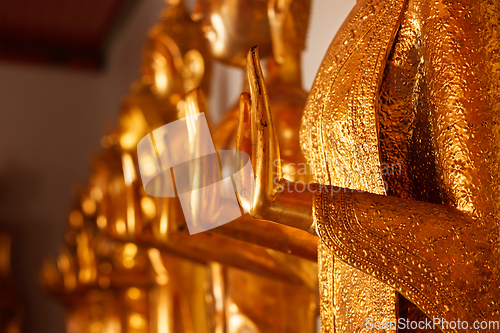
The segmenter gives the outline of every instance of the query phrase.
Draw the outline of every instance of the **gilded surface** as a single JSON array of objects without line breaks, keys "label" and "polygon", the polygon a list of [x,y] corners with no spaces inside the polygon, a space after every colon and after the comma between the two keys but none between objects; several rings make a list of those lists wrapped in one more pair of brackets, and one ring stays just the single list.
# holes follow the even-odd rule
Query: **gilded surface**
[{"label": "gilded surface", "polygon": [[[386,59],[399,24],[401,13],[406,5],[404,1],[368,1],[362,5],[358,4],[333,41],[316,78],[303,119],[301,138],[303,151],[312,169],[316,181],[320,183],[368,191],[373,193],[384,194],[385,192],[379,167],[378,143],[376,117],[376,111],[379,106],[378,92]],[[364,328],[367,319],[394,321],[396,308],[394,291],[386,285],[335,258],[333,294],[334,293],[335,328],[341,332]]]},{"label": "gilded surface", "polygon": [[[69,332],[185,332],[209,332],[206,296],[207,270],[205,266],[187,259],[163,253],[147,244],[138,242],[146,231],[152,233],[152,221],[162,220],[166,208],[173,206],[171,201],[154,199],[145,195],[138,183],[136,148],[137,142],[154,128],[185,116],[184,100],[186,92],[200,85],[206,89],[210,78],[210,57],[198,23],[192,21],[183,1],[173,1],[162,14],[161,21],[150,29],[142,54],[140,79],[133,84],[123,103],[117,130],[105,136],[101,141],[104,149],[93,161],[89,184],[77,194],[65,235],[65,246],[60,252],[55,263],[47,262],[42,270],[42,282],[45,288],[62,300],[69,307],[66,325]],[[160,223],[158,230],[169,225]]]},{"label": "gilded surface", "polygon": [[319,282],[320,311],[321,331],[324,332],[335,332],[335,312],[336,314],[334,298],[334,254],[321,240],[318,244],[318,260]]},{"label": "gilded surface", "polygon": [[[410,1],[406,4],[402,1],[367,1],[358,4],[332,43],[315,82],[303,120],[301,132],[302,148],[318,182],[381,194],[388,194],[395,197],[374,196],[366,193],[320,194],[316,196],[315,213],[319,235],[341,261],[368,273],[399,291],[431,317],[475,320],[498,317],[499,311],[499,256],[498,252],[499,200],[499,63],[499,23],[500,3],[496,1]],[[384,191],[376,188],[382,178],[386,187]],[[399,200],[393,197],[413,199],[422,201]],[[327,281],[328,288],[337,288]],[[325,273],[320,271],[320,281]]]},{"label": "gilded surface", "polygon": [[451,207],[374,194],[354,192],[342,189],[333,196],[330,191],[317,192],[315,199],[315,213],[318,233],[335,255],[350,265],[370,274],[400,292],[413,302],[431,318],[441,318],[450,321],[465,320],[471,324],[477,320],[492,320],[499,315],[498,291],[500,290],[499,257],[498,250],[485,235],[491,234],[491,227],[478,227],[473,218]]}]

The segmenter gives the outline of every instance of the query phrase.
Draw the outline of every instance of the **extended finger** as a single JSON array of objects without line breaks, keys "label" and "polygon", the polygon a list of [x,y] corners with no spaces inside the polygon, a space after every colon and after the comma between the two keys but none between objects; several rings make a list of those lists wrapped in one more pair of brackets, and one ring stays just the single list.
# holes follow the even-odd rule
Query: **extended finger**
[{"label": "extended finger", "polygon": [[275,177],[279,180],[282,178],[279,146],[270,111],[268,94],[259,60],[258,47],[253,47],[249,52],[247,58],[247,72],[251,93],[251,120],[257,132],[253,135],[254,149],[255,173],[258,180],[256,184],[261,184],[265,186],[266,195],[273,195],[267,191],[271,191],[275,186]]},{"label": "extended finger", "polygon": [[238,123],[237,136],[236,149],[244,152],[249,155],[253,163],[252,132],[252,122],[250,121],[251,113],[251,108],[250,95],[245,92],[240,95],[239,106],[239,118]]}]

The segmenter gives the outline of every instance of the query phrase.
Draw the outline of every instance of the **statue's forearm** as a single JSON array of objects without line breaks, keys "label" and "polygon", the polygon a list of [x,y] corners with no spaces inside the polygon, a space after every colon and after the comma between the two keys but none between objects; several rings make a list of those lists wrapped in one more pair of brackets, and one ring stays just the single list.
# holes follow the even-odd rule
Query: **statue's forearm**
[{"label": "statue's forearm", "polygon": [[314,193],[318,187],[316,183],[308,185],[299,183],[290,182],[284,179],[279,182],[281,186],[277,190],[274,196],[272,196],[273,199],[260,205],[261,210],[257,212],[259,218],[275,222],[297,228],[308,232],[314,235],[316,234],[314,225],[313,212],[313,199]]},{"label": "statue's forearm", "polygon": [[337,193],[322,191],[315,194],[314,214],[320,239],[335,255],[348,264],[384,282],[399,291],[431,317],[452,320],[476,320],[485,314],[490,317],[499,308],[495,299],[500,292],[499,272],[495,265],[498,261],[498,253],[495,249],[497,231],[491,226],[495,223],[483,223],[452,207],[367,193],[361,193],[349,190],[343,190]]},{"label": "statue's forearm", "polygon": [[[322,243],[344,262],[386,283],[404,295],[431,317],[449,320],[476,320],[489,317],[498,310],[497,296],[500,292],[500,278],[497,266],[499,253],[495,249],[498,239],[497,221],[484,221],[450,206],[350,190],[336,187],[314,184],[304,189],[304,185],[283,180],[274,200],[263,213],[262,218],[318,234]],[[496,218],[491,214],[488,219]]]}]

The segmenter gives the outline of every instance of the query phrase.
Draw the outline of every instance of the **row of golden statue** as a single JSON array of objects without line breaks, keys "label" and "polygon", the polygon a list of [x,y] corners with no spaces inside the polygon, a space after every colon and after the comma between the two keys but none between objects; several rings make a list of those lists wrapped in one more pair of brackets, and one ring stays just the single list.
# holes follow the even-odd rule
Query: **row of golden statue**
[{"label": "row of golden statue", "polygon": [[[200,0],[190,13],[182,0],[168,0],[160,21],[149,32],[143,51],[140,76],[124,99],[117,129],[102,138],[102,152],[93,159],[90,180],[75,199],[62,248],[56,259],[45,263],[40,277],[44,288],[67,305],[66,328],[68,333],[146,333],[369,332],[375,323],[440,321],[431,328],[379,326],[379,332],[458,332],[462,328],[448,323],[467,322],[467,332],[495,332],[495,327],[476,329],[472,323],[500,321],[500,0],[359,0],[331,43],[309,93],[302,88],[301,55],[305,47],[311,4],[309,0]],[[240,97],[211,131],[217,149],[238,149],[250,154],[257,187],[247,203],[251,212],[234,221],[202,233],[189,235],[178,199],[150,197],[144,192],[138,169],[137,143],[157,127],[199,112],[209,115],[204,98],[209,98],[212,59],[243,69],[247,74]]]}]

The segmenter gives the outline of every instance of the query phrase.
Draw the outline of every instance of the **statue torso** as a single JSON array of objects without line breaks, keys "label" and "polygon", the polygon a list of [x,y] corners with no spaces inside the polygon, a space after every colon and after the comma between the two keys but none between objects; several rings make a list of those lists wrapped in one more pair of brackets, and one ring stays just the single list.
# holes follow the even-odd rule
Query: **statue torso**
[{"label": "statue torso", "polygon": [[[453,36],[454,31],[459,31],[467,17],[467,9],[476,15],[475,20],[487,20],[488,14],[499,3],[481,6],[477,3],[448,4],[429,9],[423,1],[367,1],[357,5],[337,34],[326,55],[313,87],[302,122],[301,135],[302,148],[316,180],[320,183],[429,202],[448,204],[479,217],[499,215],[494,203],[499,198],[498,177],[491,169],[495,167],[494,156],[499,135],[495,128],[495,121],[498,117],[498,88],[490,82],[478,83],[473,74],[469,76],[458,66],[462,63],[491,65],[496,59],[485,60],[473,55],[470,47],[460,34]],[[343,286],[343,291],[335,287],[332,311],[343,326],[347,321],[356,322],[356,317],[371,310],[366,306],[360,311],[348,303],[342,308],[343,298],[350,297],[352,303],[371,300],[355,290],[378,283],[335,259],[335,283]],[[399,297],[399,315],[418,319],[425,315],[407,301]],[[500,41],[491,33],[476,46],[485,53],[499,49]],[[439,46],[456,43],[456,54],[434,52]],[[487,96],[481,87],[488,87],[497,93]],[[433,66],[426,65],[426,61],[440,66],[434,73]],[[354,280],[369,281],[360,284]],[[361,325],[362,319],[358,318],[357,324]],[[483,77],[495,77],[484,73]],[[483,191],[477,190],[481,183]],[[476,33],[472,27],[470,34]]]}]

